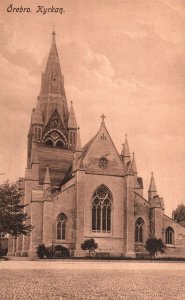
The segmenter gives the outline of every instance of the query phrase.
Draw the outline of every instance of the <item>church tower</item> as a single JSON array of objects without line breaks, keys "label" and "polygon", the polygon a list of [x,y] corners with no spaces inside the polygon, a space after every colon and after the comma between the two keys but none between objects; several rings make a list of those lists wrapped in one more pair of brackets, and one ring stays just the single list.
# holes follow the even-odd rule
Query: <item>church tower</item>
[{"label": "church tower", "polygon": [[60,188],[63,179],[66,173],[72,164],[73,156],[73,152],[75,151],[77,135],[77,124],[72,101],[71,105],[69,112],[67,101],[64,85],[64,77],[62,73],[56,45],[55,34],[53,30],[52,35],[52,40],[45,71],[42,75],[41,82],[41,87],[36,106],[32,111],[31,122],[28,137],[27,169],[32,167],[33,149],[37,148],[39,168],[39,184],[43,184],[46,171],[46,168],[49,167],[51,180],[51,191],[56,190]]}]

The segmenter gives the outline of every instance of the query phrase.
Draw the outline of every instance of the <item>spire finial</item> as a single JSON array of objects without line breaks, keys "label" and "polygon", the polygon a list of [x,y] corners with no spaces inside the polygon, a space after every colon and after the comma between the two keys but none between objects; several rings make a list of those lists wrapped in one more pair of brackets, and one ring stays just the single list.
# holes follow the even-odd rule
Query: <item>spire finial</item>
[{"label": "spire finial", "polygon": [[53,28],[52,35],[55,36],[56,35],[55,30],[55,23],[53,23]]},{"label": "spire finial", "polygon": [[103,113],[100,117],[102,118],[102,124],[104,124],[104,120],[106,117]]}]

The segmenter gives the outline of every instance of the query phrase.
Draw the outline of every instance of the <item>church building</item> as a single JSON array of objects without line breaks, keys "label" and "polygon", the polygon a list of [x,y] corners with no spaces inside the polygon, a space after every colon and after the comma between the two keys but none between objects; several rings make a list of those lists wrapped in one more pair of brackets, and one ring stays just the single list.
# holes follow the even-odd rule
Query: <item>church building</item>
[{"label": "church building", "polygon": [[100,255],[131,257],[146,254],[146,240],[151,237],[161,238],[167,247],[164,255],[172,257],[185,257],[185,228],[166,215],[163,198],[158,195],[153,173],[148,191],[148,199],[143,198],[143,180],[138,174],[135,157],[130,155],[129,145],[126,135],[123,147],[119,154],[106,127],[104,114],[102,115],[98,132],[89,140],[85,146],[81,146],[79,125],[76,120],[72,101],[69,108],[64,86],[64,77],[61,70],[55,39],[55,32],[53,32],[51,46],[45,71],[42,75],[41,82],[41,87],[36,106],[32,112],[28,138],[27,165],[25,172],[25,193],[24,197],[25,211],[30,218],[26,221],[34,227],[29,236],[22,236],[18,238],[16,252],[11,242],[9,244],[9,252],[15,255],[28,256],[36,256],[36,248],[39,244],[52,245],[61,245],[68,248],[72,256],[85,256],[80,244],[87,239],[94,238],[98,246],[96,252]]}]

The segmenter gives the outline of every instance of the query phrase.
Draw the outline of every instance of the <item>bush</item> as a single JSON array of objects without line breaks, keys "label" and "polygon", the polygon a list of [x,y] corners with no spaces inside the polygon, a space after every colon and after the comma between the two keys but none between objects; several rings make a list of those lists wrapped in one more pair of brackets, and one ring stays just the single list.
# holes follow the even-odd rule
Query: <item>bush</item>
[{"label": "bush", "polygon": [[37,251],[36,252],[39,258],[42,259],[45,257],[50,259],[56,257],[60,257],[60,258],[64,257],[68,257],[70,256],[70,252],[69,249],[61,245],[51,246],[47,247],[43,244],[41,244],[37,247]]},{"label": "bush", "polygon": [[52,246],[46,247],[45,256],[48,258],[53,258],[53,257],[55,253],[55,248],[52,244]]},{"label": "bush", "polygon": [[37,248],[37,251],[36,252],[39,258],[42,259],[43,259],[46,254],[46,248],[44,244],[40,244]]},{"label": "bush", "polygon": [[70,256],[70,252],[69,249],[61,245],[56,245],[55,248],[55,256],[58,257],[68,257]]}]

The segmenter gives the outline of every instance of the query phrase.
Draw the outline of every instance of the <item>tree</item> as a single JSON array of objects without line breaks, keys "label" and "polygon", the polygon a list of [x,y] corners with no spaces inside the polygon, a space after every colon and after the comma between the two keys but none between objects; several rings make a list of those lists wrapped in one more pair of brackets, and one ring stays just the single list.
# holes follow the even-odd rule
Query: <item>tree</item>
[{"label": "tree", "polygon": [[151,258],[155,258],[155,256],[159,251],[162,255],[165,251],[166,247],[163,242],[162,239],[158,238],[160,239],[154,238],[149,238],[146,242],[146,249],[149,253]]},{"label": "tree", "polygon": [[172,212],[172,216],[175,221],[180,222],[185,220],[185,205],[183,204],[179,204],[181,205],[178,205],[176,209]]},{"label": "tree", "polygon": [[0,238],[7,234],[11,234],[15,241],[14,246],[14,252],[16,252],[16,245],[17,237],[22,234],[25,235],[29,234],[31,230],[31,226],[26,224],[25,222],[28,218],[26,213],[24,213],[24,207],[27,205],[21,204],[21,200],[23,196],[23,190],[16,184],[11,183],[7,182],[7,183],[0,186]]},{"label": "tree", "polygon": [[88,250],[89,252],[89,256],[90,258],[90,253],[98,248],[98,244],[96,243],[94,239],[88,239],[84,241],[81,245],[81,249],[84,250]]}]

